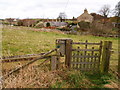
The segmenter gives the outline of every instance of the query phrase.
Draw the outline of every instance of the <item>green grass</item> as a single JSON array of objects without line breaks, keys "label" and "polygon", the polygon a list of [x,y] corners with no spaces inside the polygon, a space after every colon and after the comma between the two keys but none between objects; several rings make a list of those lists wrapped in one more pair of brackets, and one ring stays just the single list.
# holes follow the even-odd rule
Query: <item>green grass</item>
[{"label": "green grass", "polygon": [[98,87],[103,87],[103,85],[108,84],[110,84],[110,81],[108,81],[112,79],[112,75],[108,74],[103,74],[99,73],[93,74],[95,73],[89,74],[91,73],[88,73],[84,75],[97,87],[100,86]]},{"label": "green grass", "polygon": [[106,74],[96,73],[98,74],[94,73],[87,73],[89,72],[85,73],[82,73],[78,71],[73,70],[65,72],[67,76],[62,75],[65,77],[67,77],[63,79],[62,77],[62,81],[56,81],[56,83],[55,83],[50,87],[53,88],[105,88],[104,85],[109,84],[110,84],[112,80],[114,80],[112,75],[110,74]]},{"label": "green grass", "polygon": [[38,32],[30,30],[29,31],[29,27],[27,31],[27,28],[22,28],[21,26],[20,29],[18,29],[19,27],[11,27],[14,29],[12,29],[5,27],[2,34],[3,38],[2,45],[3,47],[2,52],[3,50],[3,55],[6,56],[7,54],[18,55],[34,53],[39,53],[47,51],[51,49],[54,49],[55,47],[55,42],[56,38],[70,38],[77,42],[79,41],[84,42],[86,40],[88,40],[90,42],[100,42],[102,39],[102,41],[107,40],[109,40],[113,42],[113,48],[117,50],[118,44],[117,38],[110,38],[98,37],[87,35],[89,36],[80,35],[82,36],[73,35],[69,35],[63,34],[52,32]]}]

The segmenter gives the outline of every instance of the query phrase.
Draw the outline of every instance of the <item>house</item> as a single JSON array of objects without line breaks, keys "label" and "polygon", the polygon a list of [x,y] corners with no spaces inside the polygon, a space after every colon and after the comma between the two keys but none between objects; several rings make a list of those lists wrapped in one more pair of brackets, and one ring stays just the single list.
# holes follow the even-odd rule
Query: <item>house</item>
[{"label": "house", "polygon": [[14,18],[6,18],[4,21],[4,23],[11,25],[17,25],[17,23],[18,19]]},{"label": "house", "polygon": [[82,14],[78,17],[77,18],[78,23],[79,22],[83,21],[92,23],[93,21],[93,16],[88,13],[87,9],[85,9],[83,14]]}]

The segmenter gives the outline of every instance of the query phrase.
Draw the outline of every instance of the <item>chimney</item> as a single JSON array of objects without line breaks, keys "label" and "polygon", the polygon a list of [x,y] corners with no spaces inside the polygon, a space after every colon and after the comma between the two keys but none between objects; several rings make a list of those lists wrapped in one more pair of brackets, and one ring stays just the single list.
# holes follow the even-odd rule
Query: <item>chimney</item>
[{"label": "chimney", "polygon": [[84,12],[84,13],[88,13],[87,9],[85,7]]}]

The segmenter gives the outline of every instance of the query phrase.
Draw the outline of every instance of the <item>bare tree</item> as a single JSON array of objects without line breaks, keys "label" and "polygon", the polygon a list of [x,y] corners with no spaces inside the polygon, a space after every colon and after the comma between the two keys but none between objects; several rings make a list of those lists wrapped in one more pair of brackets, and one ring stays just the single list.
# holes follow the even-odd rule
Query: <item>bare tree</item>
[{"label": "bare tree", "polygon": [[110,11],[110,5],[105,5],[100,9],[99,13],[105,17],[106,19],[108,15],[109,15]]},{"label": "bare tree", "polygon": [[115,7],[115,16],[116,16],[120,17],[120,0],[117,5]]},{"label": "bare tree", "polygon": [[65,13],[66,12],[60,12],[58,18],[58,20],[59,18],[62,22],[64,18],[64,21],[67,17]]}]

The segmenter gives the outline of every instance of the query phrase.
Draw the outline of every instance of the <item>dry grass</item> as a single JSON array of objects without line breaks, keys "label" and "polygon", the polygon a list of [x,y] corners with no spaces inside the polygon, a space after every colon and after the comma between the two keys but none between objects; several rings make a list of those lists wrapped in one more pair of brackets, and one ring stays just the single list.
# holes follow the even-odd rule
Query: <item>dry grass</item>
[{"label": "dry grass", "polygon": [[[91,84],[90,81],[85,78],[84,75],[83,75],[78,71],[72,70],[70,71],[62,64],[59,66],[62,67],[58,70],[50,71],[49,61],[48,63],[41,65],[40,65],[36,63],[34,63],[29,66],[25,68],[20,70],[20,71],[15,73],[11,75],[6,79],[5,79],[3,84],[3,88],[73,88],[77,86],[75,84],[79,85],[79,87],[85,87],[83,88],[87,87],[86,88],[90,86],[92,86],[92,82]],[[77,79],[80,81],[77,84]],[[80,78],[77,78],[75,77],[77,76]],[[73,76],[73,80],[72,78]]]},{"label": "dry grass", "polygon": [[[6,79],[5,79],[3,84],[3,88],[101,88],[105,87],[109,88],[113,87],[111,88],[118,88],[118,84],[115,82],[114,81],[114,86],[112,83],[106,83],[104,82],[109,82],[110,79],[110,82],[113,82],[112,78],[111,80],[107,75],[108,80],[104,79],[102,79],[103,77],[107,77],[103,75],[101,78],[98,76],[95,76],[95,75],[92,77],[88,75],[89,76],[86,76],[78,71],[68,70],[64,67],[64,68],[60,70],[50,71],[49,72],[49,68],[48,68],[44,66],[45,67],[40,67],[32,65],[29,65],[31,66],[25,68],[14,74],[10,76]],[[104,83],[101,83],[102,82]]]},{"label": "dry grass", "polygon": [[30,65],[32,66],[30,66],[23,70],[20,70],[19,74],[13,75],[12,75],[6,79],[5,80],[3,86],[5,88],[46,88],[51,86],[49,85],[51,85],[57,81],[57,80],[60,81],[60,78],[56,72],[57,71],[50,71],[48,70],[47,72],[42,69],[38,68],[34,68],[34,66]]},{"label": "dry grass", "polygon": [[115,80],[116,87],[115,85],[110,85],[112,84],[108,83],[109,81],[109,80],[113,82],[114,80],[110,77],[112,76],[102,75],[96,74],[98,75],[92,74],[94,75],[87,73],[89,74],[83,74],[79,71],[73,70],[68,70],[65,66],[61,64],[60,67],[62,67],[58,70],[50,71],[49,62],[48,63],[41,65],[37,64],[39,63],[34,63],[25,68],[20,70],[20,71],[15,73],[11,75],[6,79],[5,79],[3,84],[3,88],[92,88],[103,88],[103,84],[104,86],[105,87],[110,86],[115,88],[119,88],[117,86],[118,85]]}]

